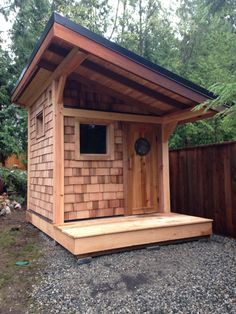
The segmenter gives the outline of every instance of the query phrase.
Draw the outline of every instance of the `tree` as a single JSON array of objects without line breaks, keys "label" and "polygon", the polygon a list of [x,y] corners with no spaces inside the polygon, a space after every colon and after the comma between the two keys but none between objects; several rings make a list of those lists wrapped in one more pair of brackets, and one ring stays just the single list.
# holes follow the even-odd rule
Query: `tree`
[{"label": "tree", "polygon": [[48,0],[20,0],[22,1],[14,0],[8,0],[5,4],[0,10],[4,15],[7,20],[12,18],[14,15],[14,20],[10,34],[11,43],[10,48],[12,56],[12,60],[14,64],[16,77],[14,79],[16,80],[19,76],[24,67],[27,63],[30,56],[40,35],[44,28],[50,14],[50,8]]},{"label": "tree", "polygon": [[233,1],[223,1],[219,0],[215,1],[209,0],[182,0],[180,6],[177,11],[180,21],[178,27],[181,40],[179,42],[180,61],[177,68],[179,74],[209,89],[219,96],[216,100],[208,102],[200,106],[205,107],[213,107],[228,103],[232,105],[225,113],[203,122],[199,122],[179,127],[172,138],[171,144],[175,147],[205,143],[210,143],[219,141],[236,139],[235,122],[233,117],[235,113],[235,83],[236,64],[232,57],[236,52],[235,23],[235,5]]},{"label": "tree", "polygon": [[169,68],[174,68],[178,58],[177,41],[173,27],[171,25],[169,16],[166,10],[163,9],[159,0],[150,0],[146,1],[138,0],[126,1],[128,0],[122,0],[121,5],[122,11],[118,19],[118,23],[115,41],[125,47],[135,52],[153,62]]},{"label": "tree", "polygon": [[11,60],[8,54],[2,47],[2,41],[0,37],[0,105],[5,104],[9,104],[10,102],[11,81],[10,79],[12,74],[12,69],[9,65],[11,64]]},{"label": "tree", "polygon": [[4,163],[5,159],[10,155],[14,153],[19,154],[23,152],[25,153],[27,148],[27,114],[26,110],[11,103],[10,98],[11,92],[16,83],[16,81],[19,77],[21,72],[26,64],[39,37],[47,21],[50,14],[50,3],[46,0],[39,1],[33,0],[23,0],[19,1],[15,0],[7,0],[4,4],[0,6],[0,13],[4,14],[5,18],[8,20],[14,17],[14,22],[9,34],[11,41],[9,54],[5,49],[1,48],[0,69],[1,84],[0,103],[0,162]]},{"label": "tree", "polygon": [[235,2],[231,0],[223,1],[218,0],[209,4],[207,12],[212,18],[216,34],[216,29],[218,30],[216,36],[218,35],[218,39],[221,43],[218,48],[218,53],[216,57],[223,66],[218,68],[216,79],[211,84],[210,88],[218,97],[214,100],[206,102],[207,108],[213,108],[225,103],[226,107],[223,117],[224,124],[234,131],[234,138],[236,133],[236,123],[235,119],[236,113],[236,63],[233,57],[236,53],[236,11]]},{"label": "tree", "polygon": [[12,65],[11,60],[7,52],[3,50],[2,46],[0,46],[0,148],[0,162],[4,163],[6,158],[13,153],[19,154],[21,152],[26,150],[26,135],[27,131],[26,120],[26,112],[22,109],[15,106],[11,104],[10,100],[10,96],[11,90],[13,86],[12,76],[14,76],[14,68]]},{"label": "tree", "polygon": [[79,1],[73,0],[69,1],[64,1],[60,4],[56,0],[54,4],[53,9],[54,11],[56,5],[56,11],[65,15],[69,18],[85,27],[86,27],[92,31],[101,35],[105,35],[108,29],[111,24],[110,19],[110,15],[112,8],[109,4],[109,0],[81,0]]}]

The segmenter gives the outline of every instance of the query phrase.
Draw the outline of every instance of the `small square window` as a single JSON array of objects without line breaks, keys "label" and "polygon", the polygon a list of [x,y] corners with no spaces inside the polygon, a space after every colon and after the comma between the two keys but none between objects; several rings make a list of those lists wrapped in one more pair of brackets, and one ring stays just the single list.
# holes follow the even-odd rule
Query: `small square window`
[{"label": "small square window", "polygon": [[44,134],[44,113],[42,109],[41,111],[36,114],[36,137],[38,138],[43,136]]},{"label": "small square window", "polygon": [[84,124],[80,124],[80,154],[106,154],[107,152],[107,127],[106,125]]},{"label": "small square window", "polygon": [[89,122],[88,119],[76,119],[75,128],[75,158],[78,160],[114,160],[114,124],[108,121],[102,121],[98,120]]}]

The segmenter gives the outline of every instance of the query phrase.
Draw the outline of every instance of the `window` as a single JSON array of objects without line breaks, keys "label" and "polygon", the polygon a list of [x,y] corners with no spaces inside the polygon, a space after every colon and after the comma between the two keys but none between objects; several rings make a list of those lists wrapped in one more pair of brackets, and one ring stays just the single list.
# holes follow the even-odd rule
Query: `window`
[{"label": "window", "polygon": [[80,154],[106,154],[107,152],[107,127],[106,125],[84,124],[80,124]]},{"label": "window", "polygon": [[75,125],[76,151],[75,153],[76,159],[91,160],[109,160],[114,159],[114,127],[112,123],[108,122],[104,122],[90,121],[86,122],[77,120]]},{"label": "window", "polygon": [[38,138],[44,136],[44,110],[39,111],[36,115],[36,137]]}]

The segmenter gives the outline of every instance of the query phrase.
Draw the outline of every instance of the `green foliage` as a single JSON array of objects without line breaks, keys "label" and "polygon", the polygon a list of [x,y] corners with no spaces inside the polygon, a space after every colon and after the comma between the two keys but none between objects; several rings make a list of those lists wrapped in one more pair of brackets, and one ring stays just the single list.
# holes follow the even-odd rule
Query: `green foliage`
[{"label": "green foliage", "polygon": [[0,162],[4,163],[6,158],[14,153],[18,155],[21,153],[26,151],[27,147],[27,112],[23,109],[16,106],[12,104],[8,105],[9,106],[4,105],[0,106],[0,148],[1,146],[0,153]]},{"label": "green foliage", "polygon": [[224,105],[226,109],[224,111],[221,115],[225,128],[228,128],[232,130],[233,138],[236,138],[236,118],[235,120],[236,114],[236,82],[235,84],[236,79],[236,75],[235,74],[235,79],[233,82],[225,83],[217,83],[212,85],[211,90],[218,96],[217,98],[213,100],[209,100],[202,104],[198,106],[200,108],[205,107],[209,109],[210,108],[216,108],[220,106]]},{"label": "green foliage", "polygon": [[4,163],[5,159],[9,156],[14,153],[18,154],[26,150],[27,142],[26,138],[27,128],[27,115],[25,110],[21,108],[15,106],[11,103],[10,99],[11,91],[14,86],[14,78],[16,71],[8,52],[2,48],[2,42],[0,38],[0,162]]},{"label": "green foliage", "polygon": [[225,113],[217,117],[208,121],[204,121],[179,127],[172,138],[171,143],[171,147],[182,147],[186,146],[210,143],[228,140],[236,140],[235,121],[235,110],[236,95],[235,91],[236,71],[236,63],[233,57],[236,54],[235,5],[234,1],[208,0],[182,0],[177,12],[180,20],[178,27],[181,39],[179,42],[179,47],[180,61],[176,68],[179,74],[207,88],[220,97],[215,100],[209,101],[199,107],[213,108],[227,103],[231,105],[231,109],[226,109]]},{"label": "green foliage", "polygon": [[171,137],[169,145],[171,149],[200,145],[228,141],[232,140],[232,138],[236,138],[236,129],[231,125],[226,126],[225,123],[222,123],[222,117],[217,115],[209,120],[203,120],[178,126],[174,133]]},{"label": "green foliage", "polygon": [[107,0],[81,0],[79,1],[73,0],[69,1],[64,1],[60,4],[57,4],[57,11],[63,13],[74,21],[91,30],[103,36],[107,31],[110,24],[110,13],[111,9],[112,9]]},{"label": "green foliage", "polygon": [[11,79],[10,81],[11,76],[11,72],[12,68],[10,67],[9,66],[11,62],[10,58],[7,52],[2,48],[2,43],[0,38],[0,105],[3,104],[9,104],[10,102],[10,91],[12,86],[11,85]]},{"label": "green foliage", "polygon": [[[10,92],[27,61],[49,17],[53,11],[57,11],[91,30],[108,38],[158,64],[167,68],[213,91],[219,97],[215,100],[207,102],[204,106],[213,107],[227,103],[231,106],[224,114],[208,121],[203,121],[178,127],[170,142],[171,147],[178,147],[236,139],[235,129],[236,93],[236,62],[234,57],[236,53],[236,13],[234,0],[179,0],[174,12],[164,9],[161,0],[117,0],[112,2],[108,0],[5,0],[0,6],[0,11],[8,20],[13,19],[13,26],[9,33],[11,39],[10,52],[0,46],[0,162],[13,153],[20,153],[26,150],[26,112],[10,104]],[[173,15],[177,16],[178,20],[173,24]]]},{"label": "green foliage", "polygon": [[14,0],[7,0],[5,4],[0,8],[0,12],[5,16],[7,20],[14,19],[14,21],[10,33],[11,43],[10,48],[12,56],[12,60],[14,64],[15,72],[14,82],[17,80],[21,72],[27,63],[29,58],[40,35],[44,28],[50,14],[50,8],[48,0],[20,0],[22,1]]},{"label": "green foliage", "polygon": [[[16,239],[18,235],[18,233],[17,231],[13,231],[9,232],[10,231],[5,231],[0,233],[0,247],[1,249],[8,248],[16,244]],[[0,287],[1,285],[1,280],[0,282]]]},{"label": "green foliage", "polygon": [[146,58],[153,62],[172,69],[177,61],[178,54],[177,45],[177,41],[174,30],[170,22],[170,17],[167,11],[163,9],[159,0],[149,0],[144,2],[140,0],[134,0],[130,1],[122,0],[120,5],[122,14],[120,14],[116,28],[116,32],[114,38],[116,42]]},{"label": "green foliage", "polygon": [[236,52],[235,27],[228,18],[230,11],[223,10],[227,1],[221,1],[221,6],[214,6],[215,1],[203,0],[183,0],[181,5],[177,12],[180,18],[179,29],[182,40],[179,43],[181,63],[179,65],[179,73],[183,75],[197,83],[209,88],[216,83],[223,83],[232,80],[236,69],[236,63],[232,57]]},{"label": "green foliage", "polygon": [[2,177],[4,182],[6,185],[7,189],[7,193],[9,193],[9,195],[10,199],[18,201],[20,204],[24,204],[26,200],[27,188],[27,172],[22,170],[16,169],[0,168],[0,177]]}]

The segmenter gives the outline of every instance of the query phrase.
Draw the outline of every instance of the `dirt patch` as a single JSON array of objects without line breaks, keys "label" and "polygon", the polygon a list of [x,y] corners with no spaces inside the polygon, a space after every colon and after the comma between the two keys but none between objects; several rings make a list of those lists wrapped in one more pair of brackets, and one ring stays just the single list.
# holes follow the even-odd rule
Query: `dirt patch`
[{"label": "dirt patch", "polygon": [[[29,293],[32,289],[32,285],[38,280],[37,275],[42,263],[41,259],[42,255],[41,256],[42,241],[39,236],[39,231],[25,222],[25,212],[21,210],[22,211],[15,211],[10,215],[0,218],[0,286],[0,313],[16,313],[18,314],[26,312],[26,309],[29,302]],[[28,266],[16,266],[16,261],[29,261]]]}]

